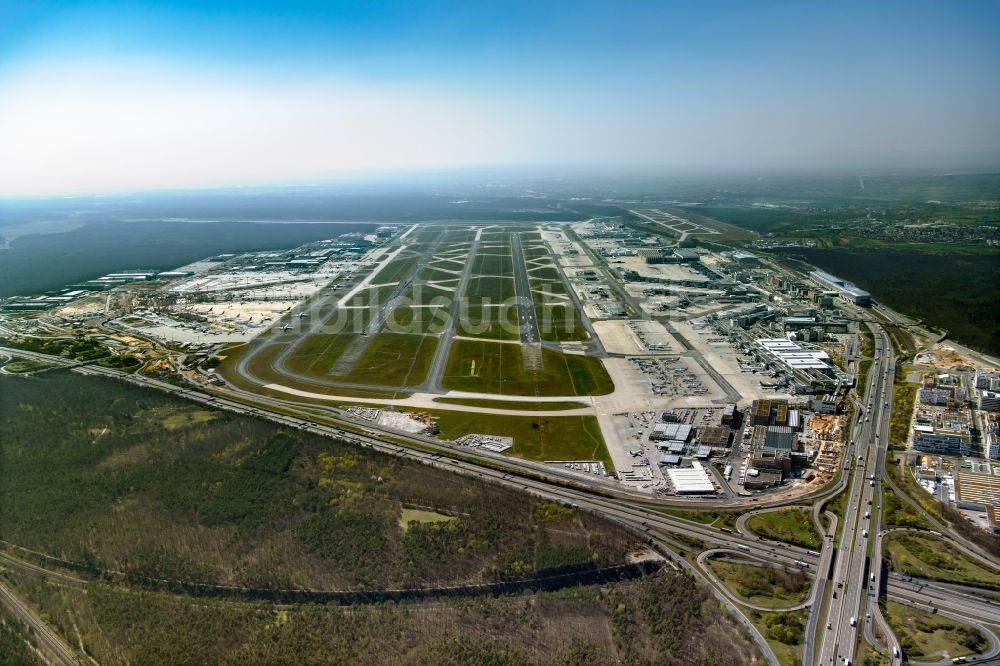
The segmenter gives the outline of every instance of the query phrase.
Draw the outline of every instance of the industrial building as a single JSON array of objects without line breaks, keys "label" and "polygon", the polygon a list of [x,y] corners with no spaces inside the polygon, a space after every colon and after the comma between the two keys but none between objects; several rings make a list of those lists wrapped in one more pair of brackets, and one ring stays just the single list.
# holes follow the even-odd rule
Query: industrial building
[{"label": "industrial building", "polygon": [[690,439],[692,428],[690,425],[675,423],[657,423],[650,434],[650,439],[659,441],[666,440],[673,440],[682,442],[686,442]]},{"label": "industrial building", "polygon": [[793,447],[795,438],[792,429],[787,426],[770,426],[766,429],[764,445],[765,448],[791,451]]},{"label": "industrial building", "polygon": [[840,398],[834,395],[827,395],[819,397],[813,398],[811,402],[811,410],[819,414],[834,415],[838,413],[840,405]]},{"label": "industrial building", "polygon": [[732,260],[742,265],[748,266],[757,265],[760,261],[758,256],[751,253],[739,250],[736,250],[729,253]]},{"label": "industrial building", "polygon": [[683,441],[671,440],[670,440],[659,443],[658,447],[661,451],[665,451],[671,454],[679,455],[684,453],[686,445]]},{"label": "industrial building", "polygon": [[770,400],[762,399],[753,401],[750,410],[750,424],[756,426],[785,426],[789,425],[789,416],[791,411],[786,400]]},{"label": "industrial building", "polygon": [[958,508],[976,511],[984,511],[987,507],[1000,508],[1000,476],[975,472],[957,471],[954,478],[955,501]]},{"label": "industrial building", "polygon": [[783,479],[783,474],[779,471],[761,470],[756,468],[752,468],[747,471],[747,475],[743,485],[746,490],[763,490],[777,486],[781,484]]},{"label": "industrial building", "polygon": [[697,436],[699,444],[715,448],[726,448],[730,446],[732,431],[729,427],[699,427]]},{"label": "industrial building", "polygon": [[677,495],[684,495],[712,494],[717,491],[708,474],[700,463],[695,461],[691,468],[666,469],[666,473]]},{"label": "industrial building", "polygon": [[835,291],[844,300],[853,304],[863,306],[869,306],[871,303],[871,297],[869,293],[859,288],[852,283],[822,271],[813,271],[809,273],[812,280],[822,287]]}]

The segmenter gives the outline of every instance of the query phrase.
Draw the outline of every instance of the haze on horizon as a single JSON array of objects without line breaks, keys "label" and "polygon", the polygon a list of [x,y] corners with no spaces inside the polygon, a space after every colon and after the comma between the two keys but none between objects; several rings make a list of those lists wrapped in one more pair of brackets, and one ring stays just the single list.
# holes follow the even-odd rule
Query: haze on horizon
[{"label": "haze on horizon", "polygon": [[1000,9],[996,2],[763,3],[720,3],[506,2],[483,8],[480,3],[138,2],[123,4],[104,2],[7,3],[0,12],[0,196],[15,197],[151,189],[320,183],[357,173],[514,165],[760,167],[803,165],[810,155],[832,155],[846,167],[860,154],[912,155],[1000,151]]}]

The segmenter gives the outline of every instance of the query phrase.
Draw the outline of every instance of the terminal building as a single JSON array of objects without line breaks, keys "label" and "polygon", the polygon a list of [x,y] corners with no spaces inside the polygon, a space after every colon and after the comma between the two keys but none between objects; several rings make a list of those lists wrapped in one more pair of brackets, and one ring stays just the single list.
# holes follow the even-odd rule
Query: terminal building
[{"label": "terminal building", "polygon": [[869,293],[861,289],[852,283],[822,271],[812,271],[809,275],[817,284],[824,288],[833,290],[844,300],[859,306],[869,306],[871,303],[871,297]]}]

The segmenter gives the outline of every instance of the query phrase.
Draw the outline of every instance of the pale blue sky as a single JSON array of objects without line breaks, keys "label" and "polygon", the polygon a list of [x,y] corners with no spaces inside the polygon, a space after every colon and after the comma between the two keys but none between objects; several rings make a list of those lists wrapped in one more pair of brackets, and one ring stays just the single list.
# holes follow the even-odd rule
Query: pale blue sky
[{"label": "pale blue sky", "polygon": [[961,151],[1000,150],[1000,2],[678,2],[546,2],[524,2],[18,2],[0,3],[0,143],[13,158],[0,161],[0,195],[169,187],[317,182],[357,171],[524,164],[772,166],[802,154],[838,151]]}]

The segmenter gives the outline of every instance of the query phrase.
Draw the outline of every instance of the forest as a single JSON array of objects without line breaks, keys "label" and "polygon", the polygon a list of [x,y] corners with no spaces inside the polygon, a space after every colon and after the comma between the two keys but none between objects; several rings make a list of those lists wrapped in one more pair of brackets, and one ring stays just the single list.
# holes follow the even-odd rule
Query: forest
[{"label": "forest", "polygon": [[[203,583],[305,589],[382,589],[510,580],[621,563],[638,545],[631,533],[570,507],[536,499],[322,437],[287,430],[263,420],[206,409],[152,390],[60,370],[37,377],[0,376],[0,538],[8,555],[31,560],[29,549],[81,565],[61,568],[44,558],[37,561],[60,577],[18,567],[0,567],[0,581],[37,610],[77,650],[103,664],[235,663],[542,664],[748,664],[756,653],[748,637],[710,594],[691,577],[668,567],[638,580],[511,594],[341,606],[324,603],[269,603],[261,600],[180,594],[93,571],[104,570]],[[0,644],[23,651],[25,635],[18,625],[0,623]]]},{"label": "forest", "polygon": [[52,625],[90,658],[105,665],[201,663],[206,664],[375,664],[435,666],[510,666],[526,664],[573,666],[616,663],[631,666],[740,666],[761,662],[755,646],[719,603],[689,575],[666,569],[660,573],[634,581],[605,586],[578,586],[554,592],[443,600],[435,602],[366,604],[345,607],[321,604],[272,605],[186,597],[144,590],[130,590],[97,582],[83,582],[77,586],[53,582],[36,574],[18,571],[0,572],[0,580],[47,615]]},{"label": "forest", "polygon": [[[36,378],[0,376],[0,538],[9,544],[100,569],[185,582],[265,588],[339,590],[428,587],[513,580],[622,563],[637,539],[616,525],[574,510],[554,511],[538,500],[439,470],[316,435],[283,429],[268,421],[206,409],[165,394],[109,380],[55,370]],[[424,509],[414,520],[402,520],[408,507]]]}]

